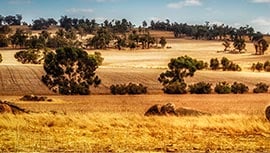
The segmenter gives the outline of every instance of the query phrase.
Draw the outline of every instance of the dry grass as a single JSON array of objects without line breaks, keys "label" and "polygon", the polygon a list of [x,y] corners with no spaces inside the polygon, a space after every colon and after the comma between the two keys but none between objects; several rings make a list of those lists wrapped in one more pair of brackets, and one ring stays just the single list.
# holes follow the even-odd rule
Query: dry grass
[{"label": "dry grass", "polygon": [[0,149],[3,152],[65,152],[69,151],[74,152],[130,152],[143,151],[147,152],[186,151],[223,151],[225,152],[250,151],[254,152],[259,151],[270,151],[270,124],[263,118],[256,116],[250,116],[238,114],[206,116],[200,117],[183,117],[179,118],[175,117],[144,117],[140,115],[132,115],[128,113],[92,113],[82,114],[74,113],[76,114],[59,115],[41,114],[19,115],[15,116],[6,114],[1,116],[0,121],[1,132]]},{"label": "dry grass", "polygon": [[[187,79],[188,83],[203,81],[210,82],[214,84],[220,81],[232,82],[236,81],[245,83],[252,89],[256,83],[261,82],[269,83],[270,73],[252,73],[249,68],[253,62],[263,62],[270,59],[269,51],[263,56],[254,56],[254,49],[252,44],[247,44],[248,51],[243,54],[216,53],[223,48],[220,41],[207,41],[181,40],[170,39],[168,44],[172,49],[123,51],[109,50],[101,51],[104,58],[104,64],[97,71],[103,82],[99,88],[90,90],[94,93],[90,96],[56,96],[41,83],[40,78],[44,72],[42,66],[22,65],[14,59],[15,50],[0,50],[4,60],[0,65],[0,99],[11,101],[24,108],[39,112],[35,114],[12,115],[8,114],[0,115],[0,152],[111,152],[164,152],[168,151],[187,152],[203,152],[207,151],[228,152],[270,152],[270,123],[266,121],[263,113],[265,108],[269,104],[270,94],[220,95],[213,94],[209,95],[165,95],[160,92],[162,87],[157,80],[158,75],[165,70],[170,59],[176,57],[186,55],[209,62],[210,58],[218,58],[227,57],[243,67],[243,72],[224,72],[202,71],[196,72],[195,77]],[[143,117],[144,112],[151,106],[155,104],[164,104],[172,101],[177,107],[187,107],[212,113],[212,116],[192,117]],[[139,96],[117,96],[107,95],[111,84],[127,83],[129,82],[142,83],[148,87],[150,94]],[[54,102],[19,102],[20,95],[31,94],[48,95]],[[55,116],[50,111],[58,112]],[[152,32],[158,36],[159,32]],[[172,33],[166,33],[168,37]]]}]

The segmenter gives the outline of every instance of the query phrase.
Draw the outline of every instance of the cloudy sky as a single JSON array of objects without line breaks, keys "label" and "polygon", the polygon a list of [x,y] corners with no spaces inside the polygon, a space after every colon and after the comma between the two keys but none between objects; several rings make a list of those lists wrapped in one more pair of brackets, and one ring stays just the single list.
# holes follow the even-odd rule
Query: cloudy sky
[{"label": "cloudy sky", "polygon": [[33,19],[37,19],[41,17],[47,18],[52,17],[58,20],[61,16],[66,15],[70,17],[85,18],[94,18],[99,22],[108,19],[108,20],[125,18],[137,25],[141,25],[143,20],[149,21],[154,20],[163,20],[168,19],[172,22],[179,22],[193,24],[203,24],[207,21],[218,24],[223,23],[237,27],[241,25],[250,25],[258,31],[266,33],[270,33],[270,0],[0,0],[0,14],[5,16],[8,15],[22,14],[24,21],[31,23]]}]

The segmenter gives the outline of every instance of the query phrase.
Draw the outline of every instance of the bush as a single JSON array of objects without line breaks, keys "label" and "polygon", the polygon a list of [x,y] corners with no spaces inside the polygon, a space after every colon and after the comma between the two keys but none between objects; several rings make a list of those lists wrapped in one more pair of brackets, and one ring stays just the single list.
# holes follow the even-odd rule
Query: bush
[{"label": "bush", "polygon": [[124,84],[119,84],[115,85],[111,85],[110,88],[112,94],[115,95],[120,94],[118,95],[123,95],[127,94],[126,87],[126,85]]},{"label": "bush", "polygon": [[233,71],[241,71],[242,70],[240,66],[238,64],[232,63],[231,63],[228,70]]},{"label": "bush", "polygon": [[220,64],[218,59],[216,58],[212,58],[210,61],[210,68],[213,70],[218,70],[219,68],[219,64]]},{"label": "bush", "polygon": [[264,64],[264,69],[266,72],[270,72],[270,61],[266,61]]},{"label": "bush", "polygon": [[237,94],[242,94],[248,92],[249,89],[247,85],[246,87],[246,85],[242,83],[234,82],[232,86],[231,85],[231,89],[232,93]]},{"label": "bush", "polygon": [[141,84],[137,84],[129,83],[128,85],[124,84],[111,85],[110,88],[112,94],[115,95],[123,95],[128,94],[132,95],[137,94],[146,94],[147,92],[147,87],[146,87]]},{"label": "bush", "polygon": [[260,72],[260,71],[264,70],[264,64],[259,62],[258,62],[255,64],[254,62],[251,68],[252,71],[255,71],[256,70]]},{"label": "bush", "polygon": [[228,84],[230,83],[228,83],[224,81],[225,82],[220,82],[217,84],[216,85],[214,89],[216,93],[221,94],[227,94],[231,93],[231,86]]},{"label": "bush", "polygon": [[195,65],[198,70],[202,70],[208,68],[208,63],[201,60],[199,61],[195,60]]},{"label": "bush", "polygon": [[210,94],[212,90],[211,88],[212,84],[203,82],[201,82],[191,85],[189,85],[189,90],[191,94]]},{"label": "bush", "polygon": [[133,94],[146,94],[147,92],[147,87],[146,87],[141,84],[137,85],[138,84],[129,83],[127,87],[127,93],[132,95]]},{"label": "bush", "polygon": [[221,59],[221,61],[222,67],[224,71],[228,70],[231,63],[231,62],[228,58],[224,57]]},{"label": "bush", "polygon": [[29,63],[34,64],[39,64],[41,63],[41,59],[40,52],[37,50],[26,50],[28,51],[23,51],[15,52],[17,53],[13,56],[17,59],[17,61],[22,63],[25,64]]},{"label": "bush", "polygon": [[241,67],[238,65],[229,60],[228,58],[224,57],[223,57],[221,61],[223,71],[241,71]]},{"label": "bush", "polygon": [[256,86],[257,87],[253,89],[253,93],[267,93],[268,91],[269,86],[267,84],[263,83],[257,83]]},{"label": "bush", "polygon": [[187,84],[183,82],[177,82],[179,81],[175,82],[169,84],[165,86],[164,87],[163,89],[164,93],[169,94],[186,94],[187,92],[186,90]]}]

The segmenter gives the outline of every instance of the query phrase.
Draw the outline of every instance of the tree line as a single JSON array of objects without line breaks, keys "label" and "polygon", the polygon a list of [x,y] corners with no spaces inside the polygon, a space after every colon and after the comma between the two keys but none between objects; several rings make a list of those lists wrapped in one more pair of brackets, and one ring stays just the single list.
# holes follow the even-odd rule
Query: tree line
[{"label": "tree line", "polygon": [[210,22],[205,22],[205,24],[202,24],[190,25],[186,23],[178,23],[176,22],[172,23],[168,20],[164,21],[156,21],[156,22],[152,20],[150,24],[150,29],[155,30],[170,31],[174,32],[174,36],[177,38],[184,37],[191,37],[194,39],[216,40],[221,40],[225,39],[229,37],[232,41],[239,38],[243,38],[244,36],[248,36],[251,41],[252,36],[256,33],[256,32],[254,28],[248,25],[237,28],[227,25],[223,24],[217,25],[219,24],[210,24]]}]

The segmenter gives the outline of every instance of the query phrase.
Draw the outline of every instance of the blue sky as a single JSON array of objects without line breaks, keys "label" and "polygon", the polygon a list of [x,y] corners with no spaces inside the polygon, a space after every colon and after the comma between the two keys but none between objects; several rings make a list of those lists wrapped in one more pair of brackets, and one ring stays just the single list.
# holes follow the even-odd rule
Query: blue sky
[{"label": "blue sky", "polygon": [[258,31],[266,33],[270,33],[270,0],[0,0],[0,14],[5,16],[8,15],[22,14],[24,21],[31,23],[33,19],[37,19],[41,17],[47,18],[52,17],[58,20],[61,16],[66,15],[70,17],[85,18],[93,19],[94,17],[99,23],[107,19],[109,20],[126,18],[136,25],[141,25],[143,20],[149,21],[154,20],[163,20],[168,19],[172,22],[180,22],[192,24],[203,24],[207,21],[219,24],[223,23],[237,27],[241,25],[250,25]]}]

